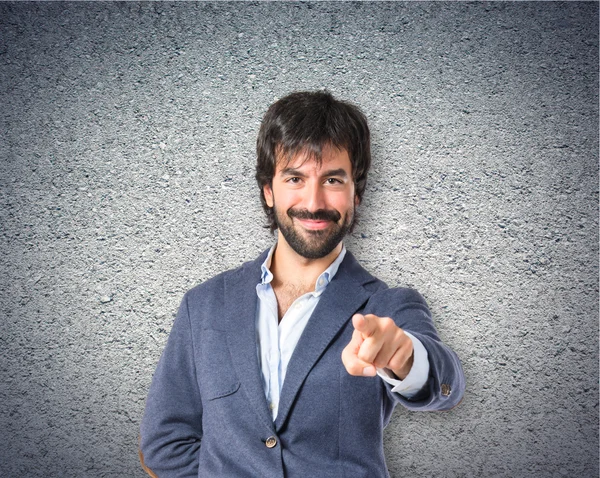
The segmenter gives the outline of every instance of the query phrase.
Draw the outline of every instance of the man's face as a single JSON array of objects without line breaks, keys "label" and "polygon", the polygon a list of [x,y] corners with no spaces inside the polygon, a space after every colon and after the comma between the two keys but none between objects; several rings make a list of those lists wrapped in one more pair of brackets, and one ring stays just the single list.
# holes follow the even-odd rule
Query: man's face
[{"label": "man's face", "polygon": [[316,259],[324,257],[334,250],[349,230],[354,220],[354,211],[358,201],[355,192],[351,163],[347,151],[327,146],[322,149],[322,161],[319,166],[313,159],[307,159],[306,153],[299,153],[287,165],[284,160],[278,162],[271,186],[267,185],[263,189],[267,205],[274,208],[275,218],[280,235],[297,254],[309,259]]}]

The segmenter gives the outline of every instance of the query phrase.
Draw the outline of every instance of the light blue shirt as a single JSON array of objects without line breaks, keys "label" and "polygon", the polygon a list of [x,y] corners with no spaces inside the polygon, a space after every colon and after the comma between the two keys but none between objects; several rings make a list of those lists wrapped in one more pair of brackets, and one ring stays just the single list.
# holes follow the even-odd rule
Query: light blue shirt
[{"label": "light blue shirt", "polygon": [[[346,254],[345,246],[331,265],[317,278],[314,291],[306,293],[295,300],[288,309],[280,322],[278,320],[278,305],[271,283],[273,275],[269,269],[275,248],[275,244],[270,250],[267,257],[261,267],[262,274],[261,281],[256,287],[258,299],[256,315],[257,345],[265,395],[274,421],[277,415],[280,395],[289,362],[293,352],[303,331],[319,301],[322,294],[335,275]],[[378,375],[393,386],[392,391],[399,393],[408,398],[414,396],[426,383],[429,372],[429,364],[427,352],[421,342],[409,333],[404,331],[413,341],[414,355],[413,367],[403,381],[392,378],[391,372],[384,369],[377,369]]]}]

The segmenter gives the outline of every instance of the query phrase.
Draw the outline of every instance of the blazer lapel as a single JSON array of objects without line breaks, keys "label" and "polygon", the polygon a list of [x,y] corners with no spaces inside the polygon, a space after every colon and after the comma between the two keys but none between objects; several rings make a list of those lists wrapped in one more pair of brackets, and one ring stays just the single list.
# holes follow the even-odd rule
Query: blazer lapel
[{"label": "blazer lapel", "polygon": [[371,294],[361,284],[375,279],[359,265],[348,251],[333,280],[327,287],[306,326],[291,357],[282,389],[277,417],[275,423],[275,428],[278,432],[285,422],[296,396],[306,377],[316,362],[327,348],[330,343],[355,312],[367,301]]},{"label": "blazer lapel", "polygon": [[227,325],[228,343],[232,360],[243,390],[246,395],[251,406],[257,413],[260,420],[268,426],[269,430],[273,431],[273,423],[264,392],[258,358],[257,347],[256,322],[257,299],[256,286],[260,279],[260,266],[266,257],[266,251],[256,260],[245,265],[238,274],[225,282],[225,318]]}]

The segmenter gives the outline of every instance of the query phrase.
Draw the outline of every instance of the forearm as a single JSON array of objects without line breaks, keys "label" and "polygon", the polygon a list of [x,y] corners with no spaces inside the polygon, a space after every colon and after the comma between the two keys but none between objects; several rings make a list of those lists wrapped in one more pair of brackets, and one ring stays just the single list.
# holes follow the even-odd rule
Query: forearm
[{"label": "forearm", "polygon": [[465,389],[465,379],[460,361],[455,353],[439,340],[413,332],[416,337],[420,340],[427,351],[430,369],[428,379],[420,391],[409,399],[399,396],[398,400],[408,409],[424,411],[439,410],[448,410],[459,404],[462,399]]},{"label": "forearm", "polygon": [[434,326],[429,310],[422,296],[416,291],[409,289],[386,289],[375,294],[367,306],[366,311],[380,315],[387,315],[393,318],[397,326],[420,342],[426,351],[429,367],[428,376],[422,387],[409,397],[392,392],[393,386],[388,383],[386,387],[391,398],[407,408],[414,410],[444,410],[452,408],[460,402],[465,389],[465,380],[460,361],[455,353],[441,341]]}]

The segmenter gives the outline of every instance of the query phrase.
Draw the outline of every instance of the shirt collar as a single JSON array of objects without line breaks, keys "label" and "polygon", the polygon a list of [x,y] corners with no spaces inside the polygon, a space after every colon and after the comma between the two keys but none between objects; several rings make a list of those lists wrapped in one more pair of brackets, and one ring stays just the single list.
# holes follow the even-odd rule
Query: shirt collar
[{"label": "shirt collar", "polygon": [[264,284],[269,283],[273,280],[273,275],[269,269],[272,260],[272,256],[276,246],[275,243],[270,249],[265,260],[261,266],[261,283]]},{"label": "shirt collar", "polygon": [[[314,294],[318,295],[321,294],[337,273],[338,269],[346,254],[346,249],[344,245],[342,245],[342,249],[338,256],[324,272],[320,274],[316,281]],[[261,284],[267,284],[271,282],[273,278],[273,275],[269,268],[271,264],[273,253],[276,247],[276,244],[271,247],[265,260],[261,266]]]}]

